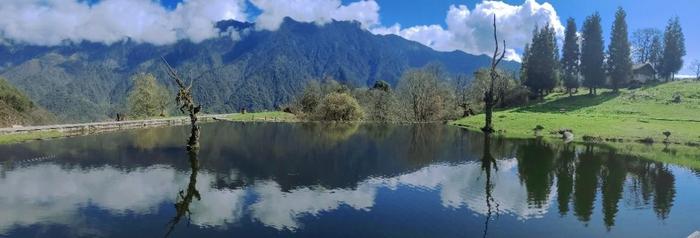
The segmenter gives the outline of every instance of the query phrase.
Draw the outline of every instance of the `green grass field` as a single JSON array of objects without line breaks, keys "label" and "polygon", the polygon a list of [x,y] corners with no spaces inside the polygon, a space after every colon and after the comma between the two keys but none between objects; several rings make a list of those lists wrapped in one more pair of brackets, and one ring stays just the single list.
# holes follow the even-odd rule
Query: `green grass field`
[{"label": "green grass field", "polygon": [[[545,99],[527,106],[497,111],[494,115],[494,127],[507,137],[520,138],[534,137],[533,129],[539,124],[545,128],[541,133],[545,136],[550,136],[550,132],[563,128],[573,129],[576,141],[580,141],[586,136],[595,138],[634,141],[650,138],[657,142],[663,141],[665,137],[662,133],[667,130],[671,132],[670,141],[674,143],[695,145],[700,143],[700,82],[686,80],[667,83],[631,90],[622,90],[618,93],[601,90],[597,96],[586,95],[587,91],[581,90],[579,94],[570,97],[561,93],[550,94]],[[483,126],[484,116],[478,115],[451,122],[455,125],[472,129],[477,129]],[[680,103],[672,102],[675,95],[680,95],[681,99]]]},{"label": "green grass field", "polygon": [[0,135],[0,144],[10,144],[28,141],[44,139],[59,138],[64,136],[64,133],[57,131],[46,131],[44,132],[34,132],[18,134],[4,135]]},{"label": "green grass field", "polygon": [[239,113],[234,113],[227,117],[228,120],[237,121],[278,121],[289,122],[298,121],[297,117],[293,114],[284,112],[274,111],[269,112],[256,112],[243,114]]}]

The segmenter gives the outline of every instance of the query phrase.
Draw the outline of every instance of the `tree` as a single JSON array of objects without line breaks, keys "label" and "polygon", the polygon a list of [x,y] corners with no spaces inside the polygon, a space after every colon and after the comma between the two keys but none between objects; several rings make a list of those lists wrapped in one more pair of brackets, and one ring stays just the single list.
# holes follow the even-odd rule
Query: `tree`
[{"label": "tree", "polygon": [[[524,48],[523,53],[520,71],[519,73],[520,79],[523,82],[527,81],[527,72],[528,64],[530,56],[530,47],[529,43],[527,44],[526,44]],[[534,36],[536,34],[533,34],[533,38]]]},{"label": "tree", "polygon": [[298,106],[300,111],[305,114],[309,115],[313,113],[319,105],[322,98],[321,86],[319,82],[314,80],[308,82],[302,93],[297,100]]},{"label": "tree", "polygon": [[696,79],[696,80],[700,80],[700,60],[696,59],[690,64],[689,69],[695,73]]},{"label": "tree", "polygon": [[654,35],[651,42],[649,54],[649,60],[648,60],[657,71],[657,73],[660,68],[661,62],[663,54],[663,44],[661,39],[662,37],[660,33],[658,35]]},{"label": "tree", "polygon": [[626,13],[620,6],[615,15],[615,19],[612,27],[610,44],[608,48],[609,54],[608,64],[611,83],[614,92],[618,92],[620,87],[626,84],[632,74],[632,64],[630,56],[630,44],[628,38],[627,24],[625,19],[626,17]]},{"label": "tree", "polygon": [[490,74],[491,79],[488,89],[484,94],[485,114],[485,124],[482,130],[486,135],[488,137],[494,130],[492,124],[492,116],[494,104],[494,89],[498,75],[496,68],[505,56],[506,48],[506,42],[507,41],[503,40],[503,51],[499,54],[499,44],[497,35],[496,16],[494,13],[493,22],[495,48],[491,63]]},{"label": "tree", "polygon": [[454,100],[451,91],[440,77],[441,73],[436,73],[432,70],[428,68],[411,70],[403,74],[401,79],[397,88],[397,93],[399,97],[402,109],[402,113],[403,119],[410,121],[418,121],[422,122],[442,120],[451,114],[450,109]]},{"label": "tree", "polygon": [[584,78],[583,85],[589,88],[589,94],[594,95],[596,94],[596,89],[603,86],[605,82],[604,57],[604,44],[602,35],[601,20],[600,16],[597,12],[592,15],[587,17],[583,25],[582,36],[583,37],[581,51],[581,72]]},{"label": "tree", "polygon": [[[500,69],[496,69],[498,75],[494,87],[494,108],[504,108],[526,104],[530,93],[527,87],[523,86],[520,82],[516,80],[514,75],[506,72]],[[482,68],[474,72],[473,79],[468,86],[466,93],[468,101],[475,106],[473,110],[480,110],[484,108],[476,107],[477,103],[483,103],[482,98],[485,92],[490,88],[490,68]]]},{"label": "tree", "polygon": [[526,77],[523,83],[531,90],[533,94],[543,97],[548,92],[552,90],[556,85],[558,80],[557,73],[559,57],[558,56],[558,49],[554,29],[547,24],[545,27],[539,30],[535,29],[532,41],[529,46],[527,59],[526,72]]},{"label": "tree", "polygon": [[168,100],[168,92],[163,86],[158,83],[153,75],[149,74],[138,74],[133,77],[134,85],[128,94],[127,102],[130,115],[135,118],[146,118],[160,116],[165,116],[165,111],[167,110]]},{"label": "tree", "polygon": [[166,67],[169,77],[175,81],[179,89],[176,98],[176,103],[182,113],[188,113],[189,115],[191,127],[191,133],[186,148],[189,153],[191,159],[196,159],[199,147],[199,141],[200,129],[197,124],[198,118],[197,114],[201,111],[202,107],[201,105],[196,105],[192,91],[192,86],[193,80],[190,80],[189,85],[186,85],[185,82],[169,64],[165,58],[161,57],[163,62]]},{"label": "tree", "polygon": [[377,80],[373,86],[373,89],[378,90],[384,91],[385,92],[389,92],[390,88],[390,86],[386,81],[382,80]]},{"label": "tree", "polygon": [[680,70],[683,65],[683,58],[686,54],[684,33],[683,33],[678,16],[670,19],[664,33],[664,50],[663,50],[661,63],[659,71],[661,76],[667,79],[673,79],[676,73]]},{"label": "tree", "polygon": [[367,90],[354,90],[353,95],[358,100],[364,111],[366,120],[378,122],[383,122],[396,120],[397,112],[397,102],[395,93],[391,89],[388,83],[380,80],[375,83],[373,87]]},{"label": "tree", "polygon": [[564,86],[569,94],[572,95],[573,91],[579,87],[579,81],[578,77],[579,73],[580,52],[580,48],[578,42],[577,29],[575,21],[572,17],[567,20],[567,25],[565,33],[564,45],[563,46],[562,61],[561,63],[563,71]]},{"label": "tree", "polygon": [[641,64],[649,62],[653,64],[654,58],[653,54],[654,50],[655,39],[657,40],[656,44],[660,43],[661,31],[655,28],[642,28],[634,31],[632,35],[633,54],[635,63]]},{"label": "tree", "polygon": [[454,81],[453,85],[452,85],[455,90],[455,93],[457,104],[462,110],[462,117],[466,117],[471,115],[470,108],[472,111],[472,102],[469,93],[473,82],[465,75],[458,75]]},{"label": "tree", "polygon": [[316,113],[319,120],[330,121],[356,121],[362,119],[364,113],[357,100],[347,93],[332,92],[324,97]]}]

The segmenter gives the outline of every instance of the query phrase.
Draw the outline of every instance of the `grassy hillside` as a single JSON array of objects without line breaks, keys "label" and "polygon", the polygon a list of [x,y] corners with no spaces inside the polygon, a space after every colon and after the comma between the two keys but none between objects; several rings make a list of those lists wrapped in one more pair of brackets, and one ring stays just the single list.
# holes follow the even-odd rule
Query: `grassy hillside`
[{"label": "grassy hillside", "polygon": [[38,107],[23,93],[11,85],[4,79],[0,77],[0,128],[15,125],[30,125],[48,123],[52,121],[52,117],[51,114]]},{"label": "grassy hillside", "polygon": [[[499,111],[494,114],[494,125],[496,130],[500,130],[506,137],[533,137],[533,129],[539,124],[545,128],[541,133],[547,137],[552,132],[562,128],[568,128],[573,130],[576,141],[581,141],[584,137],[605,140],[615,140],[634,141],[650,138],[657,142],[663,141],[664,137],[662,132],[667,130],[671,132],[670,141],[685,144],[695,144],[700,143],[700,81],[677,81],[631,90],[622,90],[618,93],[603,90],[601,95],[593,96],[586,95],[583,91],[572,97],[559,93],[551,94],[543,100],[527,106]],[[483,115],[464,118],[451,123],[455,125],[475,129],[483,127]],[[672,102],[676,95],[680,95],[680,102]]]}]

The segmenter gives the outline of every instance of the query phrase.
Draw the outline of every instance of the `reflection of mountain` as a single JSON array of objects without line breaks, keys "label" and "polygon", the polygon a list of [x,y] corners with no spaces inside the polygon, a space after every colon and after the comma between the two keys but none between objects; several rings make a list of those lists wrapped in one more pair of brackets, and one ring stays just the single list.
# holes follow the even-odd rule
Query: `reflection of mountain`
[{"label": "reflection of mountain", "polygon": [[[204,125],[196,189],[201,195],[201,201],[194,198],[189,206],[192,224],[201,227],[231,228],[233,223],[248,224],[256,222],[274,230],[300,231],[308,220],[346,209],[370,215],[393,202],[382,198],[382,194],[393,194],[403,200],[413,200],[405,196],[406,190],[438,199],[433,201],[417,200],[418,205],[436,206],[448,211],[486,216],[489,210],[484,193],[486,175],[478,158],[483,154],[482,136],[438,125],[406,126],[391,126],[381,133],[372,133],[367,125],[361,125],[334,141],[318,140],[328,127],[295,124],[249,124],[245,126],[225,124]],[[19,227],[54,224],[76,228],[90,209],[95,209],[114,217],[144,216],[163,213],[163,207],[171,208],[181,190],[192,184],[187,161],[182,152],[182,136],[171,136],[155,143],[135,139],[133,133],[117,133],[108,135],[32,143],[0,148],[5,157],[0,158],[0,235]],[[620,214],[632,209],[654,212],[659,219],[669,219],[677,194],[678,172],[693,173],[665,165],[634,158],[592,146],[543,144],[535,141],[513,141],[494,138],[491,147],[498,169],[490,173],[492,204],[498,204],[497,213],[523,221],[549,216],[557,207],[561,215],[571,214],[588,225],[592,221],[606,225],[610,229],[622,221]],[[56,155],[54,159],[36,164],[19,162],[26,156],[37,156],[39,152]],[[171,131],[155,134],[170,135],[185,134],[185,128],[154,128]]]}]

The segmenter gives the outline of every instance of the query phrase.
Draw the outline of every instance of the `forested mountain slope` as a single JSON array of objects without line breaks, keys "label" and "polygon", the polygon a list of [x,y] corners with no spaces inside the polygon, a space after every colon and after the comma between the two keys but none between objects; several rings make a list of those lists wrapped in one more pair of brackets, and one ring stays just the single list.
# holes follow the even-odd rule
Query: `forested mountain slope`
[{"label": "forested mountain slope", "polygon": [[[174,92],[174,87],[166,76],[159,57],[164,56],[181,74],[196,80],[194,91],[196,97],[204,106],[206,112],[215,113],[236,111],[243,106],[250,110],[271,109],[281,106],[290,101],[305,85],[309,80],[330,76],[343,83],[359,87],[370,85],[381,79],[395,86],[405,69],[420,67],[433,62],[441,63],[450,74],[470,74],[477,69],[489,65],[490,58],[486,56],[475,56],[460,52],[437,52],[428,47],[393,35],[381,36],[372,34],[353,22],[334,22],[323,25],[297,22],[287,18],[278,31],[256,31],[253,24],[233,21],[222,21],[217,24],[222,36],[197,43],[183,40],[171,45],[158,46],[130,41],[108,45],[87,42],[48,47],[15,44],[5,45],[0,44],[0,75],[25,92],[37,103],[57,115],[61,121],[86,121],[103,120],[125,110],[123,105],[128,91],[132,85],[131,76],[140,72],[152,73]],[[519,66],[517,62],[505,62],[504,68],[514,70]]]},{"label": "forested mountain slope", "polygon": [[12,86],[4,79],[0,78],[0,128],[9,127],[15,125],[33,125],[49,123],[53,121],[53,117],[51,114],[35,105],[26,95]]}]

